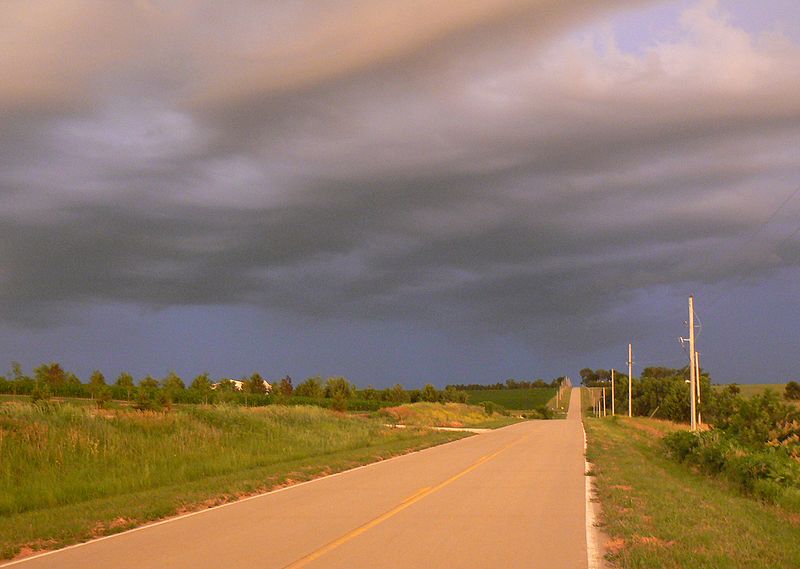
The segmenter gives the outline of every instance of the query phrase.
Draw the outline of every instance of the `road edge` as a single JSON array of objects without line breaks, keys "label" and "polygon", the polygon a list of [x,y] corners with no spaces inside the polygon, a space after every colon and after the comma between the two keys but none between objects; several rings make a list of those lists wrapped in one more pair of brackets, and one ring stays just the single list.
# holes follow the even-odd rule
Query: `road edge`
[{"label": "road edge", "polygon": [[611,566],[606,562],[604,555],[604,549],[602,545],[605,541],[604,536],[599,528],[600,503],[596,499],[595,477],[592,473],[593,464],[589,462],[587,457],[588,443],[584,421],[583,413],[581,413],[581,426],[583,434],[584,446],[585,510],[585,524],[587,555],[587,569],[606,569]]}]

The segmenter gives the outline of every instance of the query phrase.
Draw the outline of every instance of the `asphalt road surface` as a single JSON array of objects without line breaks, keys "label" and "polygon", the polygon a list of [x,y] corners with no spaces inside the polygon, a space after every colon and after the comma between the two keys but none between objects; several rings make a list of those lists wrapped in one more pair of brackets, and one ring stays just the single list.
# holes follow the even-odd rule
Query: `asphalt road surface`
[{"label": "asphalt road surface", "polygon": [[573,389],[567,421],[530,421],[246,500],[15,563],[21,569],[57,568],[62,569],[232,569],[309,568],[376,569],[515,568],[570,569],[587,568],[585,517],[583,435],[580,419],[580,389]]}]

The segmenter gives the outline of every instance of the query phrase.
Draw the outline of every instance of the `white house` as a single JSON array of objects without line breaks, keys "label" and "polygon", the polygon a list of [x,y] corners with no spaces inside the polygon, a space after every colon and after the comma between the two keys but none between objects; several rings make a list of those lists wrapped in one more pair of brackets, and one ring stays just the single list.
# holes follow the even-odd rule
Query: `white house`
[{"label": "white house", "polygon": [[[212,383],[211,388],[215,390],[219,387],[222,382],[226,381],[230,381],[233,385],[234,391],[243,391],[245,383],[245,381],[233,379],[224,379],[219,382]],[[264,385],[265,390],[268,394],[272,389],[272,385],[265,380],[262,380]]]}]

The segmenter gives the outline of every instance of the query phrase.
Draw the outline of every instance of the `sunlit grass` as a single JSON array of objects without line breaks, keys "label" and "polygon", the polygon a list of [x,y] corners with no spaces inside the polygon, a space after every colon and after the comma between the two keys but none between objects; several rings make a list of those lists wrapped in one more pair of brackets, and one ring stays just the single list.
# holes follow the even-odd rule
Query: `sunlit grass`
[{"label": "sunlit grass", "polygon": [[23,544],[67,543],[173,513],[194,504],[227,496],[267,489],[290,476],[296,479],[308,478],[325,471],[341,469],[408,450],[452,440],[464,434],[387,429],[379,419],[349,416],[314,407],[186,407],[170,413],[145,413],[133,411],[98,411],[86,407],[8,403],[0,405],[0,553],[9,557]]},{"label": "sunlit grass", "polygon": [[660,438],[666,433],[680,427],[672,423],[641,418],[598,419],[587,417],[585,421],[588,438],[588,456],[594,467],[606,531],[611,538],[610,557],[620,568],[698,568],[787,569],[800,567],[800,521],[796,513],[743,496],[727,484],[696,473],[666,457]]}]

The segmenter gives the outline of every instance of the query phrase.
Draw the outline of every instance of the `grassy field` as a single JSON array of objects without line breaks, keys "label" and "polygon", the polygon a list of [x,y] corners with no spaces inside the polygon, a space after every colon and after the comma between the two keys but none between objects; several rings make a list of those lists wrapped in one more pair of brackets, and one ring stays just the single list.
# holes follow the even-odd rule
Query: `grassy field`
[{"label": "grassy field", "polygon": [[0,405],[0,557],[9,558],[23,548],[51,548],[126,529],[151,520],[231,500],[293,481],[298,481],[466,436],[462,433],[387,429],[379,418],[349,416],[314,407],[274,406],[250,409],[235,407],[189,407],[168,413],[145,413],[121,410],[99,412],[90,408],[52,404],[43,408],[27,404],[7,403]]},{"label": "grassy field", "polygon": [[470,404],[476,404],[484,401],[488,401],[496,403],[510,410],[528,410],[545,406],[556,394],[556,388],[545,387],[543,388],[519,389],[487,390],[468,390]]},{"label": "grassy field", "polygon": [[392,423],[416,426],[462,427],[485,428],[497,428],[509,425],[520,421],[519,419],[495,414],[491,416],[487,416],[482,407],[457,403],[436,403],[418,402],[420,403],[409,404],[381,409],[380,414]]},{"label": "grassy field", "polygon": [[639,418],[598,419],[586,417],[585,422],[588,439],[588,458],[594,465],[598,492],[603,511],[604,529],[611,539],[608,549],[610,560],[622,568],[689,568],[794,569],[800,566],[800,515],[741,495],[726,483],[698,474],[666,457],[660,439],[666,433],[679,427],[669,422]]}]

